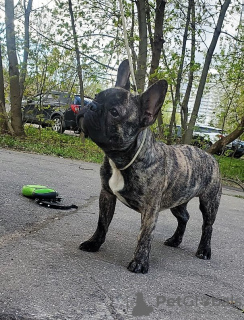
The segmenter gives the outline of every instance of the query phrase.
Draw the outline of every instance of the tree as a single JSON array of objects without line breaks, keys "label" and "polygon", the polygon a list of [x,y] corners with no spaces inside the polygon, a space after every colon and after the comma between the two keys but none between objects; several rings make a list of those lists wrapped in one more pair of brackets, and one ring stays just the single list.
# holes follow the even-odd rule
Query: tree
[{"label": "tree", "polygon": [[[156,77],[157,70],[159,66],[163,47],[164,40],[163,35],[163,28],[165,13],[166,1],[164,0],[157,0],[156,3],[155,15],[154,36],[152,33],[152,28],[150,22],[151,20],[150,15],[151,17],[149,10],[148,11],[148,17],[147,21],[149,33],[151,48],[151,57],[152,55],[149,75],[149,86],[156,82],[157,80],[157,75]],[[159,136],[162,137],[162,115],[160,111],[157,118],[158,122],[159,134]],[[149,5],[147,2],[147,6],[149,9]]]},{"label": "tree", "polygon": [[136,81],[138,90],[141,92],[145,91],[144,90],[146,74],[147,62],[147,45],[148,37],[146,19],[146,1],[144,0],[137,0],[136,2],[138,15],[139,37],[139,47],[137,59]]},{"label": "tree", "polygon": [[[186,47],[189,29],[191,17],[192,16],[192,36],[191,59],[191,64],[194,64],[195,48],[194,44],[195,38],[194,39],[195,9],[195,5],[194,0],[189,0],[188,3],[185,25],[182,43],[181,54],[179,60],[179,64],[175,86],[175,95],[172,94],[172,103],[173,105],[172,114],[169,126],[169,132],[167,140],[169,144],[171,143],[173,127],[175,124],[175,116],[177,108],[180,104],[181,92],[180,93],[182,82],[183,74],[183,70],[186,53]],[[185,96],[185,100],[182,109],[184,111],[181,115],[181,120],[183,132],[183,138],[186,129],[187,115],[187,104],[189,100],[189,95],[190,95],[193,78],[193,69],[191,65],[189,76],[188,85]]]},{"label": "tree", "polygon": [[243,8],[241,12],[239,24],[237,28],[237,34],[234,38],[229,36],[228,42],[223,39],[220,45],[221,50],[218,55],[216,55],[214,68],[217,70],[217,81],[221,84],[223,92],[219,107],[216,113],[219,125],[224,130],[233,131],[239,124],[244,114],[243,104],[244,102],[244,41],[244,33],[243,14],[244,4],[241,4]]},{"label": "tree", "polygon": [[23,4],[24,6],[24,15],[25,19],[24,26],[24,49],[22,65],[20,72],[20,95],[21,99],[22,99],[24,92],[25,86],[25,82],[27,71],[27,65],[29,53],[30,41],[29,29],[30,21],[30,12],[31,14],[33,0],[28,0],[28,2],[26,5],[26,0],[24,0]]},{"label": "tree", "polygon": [[196,44],[196,37],[195,6],[195,1],[193,0],[189,0],[189,4],[191,16],[191,28],[190,26],[191,34],[191,46],[190,61],[188,74],[188,78],[187,85],[183,100],[180,104],[181,108],[181,116],[182,138],[183,143],[185,139],[185,133],[187,128],[188,118],[188,105],[191,93],[194,77],[194,72],[196,68],[195,62]]},{"label": "tree", "polygon": [[[88,82],[90,87],[92,81],[94,85],[99,82],[105,85],[111,83],[111,79],[114,79],[115,70],[114,66],[117,60],[117,56],[121,55],[121,51],[125,53],[122,43],[121,21],[114,1],[108,2],[87,1],[81,2],[76,0],[72,0],[72,7],[77,41],[79,45],[79,52],[83,73],[84,91],[86,91],[86,83]],[[50,39],[50,42],[58,48],[64,48],[70,51],[70,57],[69,61],[72,68],[77,64],[77,51],[75,48],[73,31],[70,22],[70,14],[66,15],[69,9],[68,5],[68,1],[56,0],[55,2],[56,6],[52,10],[52,17],[56,24],[56,33],[45,37]],[[78,78],[77,67],[74,73],[74,87],[79,88]]]},{"label": "tree", "polygon": [[6,33],[7,50],[9,65],[9,71],[10,93],[11,115],[11,125],[13,129],[15,135],[20,136],[24,136],[24,130],[22,121],[21,104],[23,95],[25,78],[26,76],[27,64],[29,45],[29,17],[32,5],[32,0],[29,0],[27,7],[24,0],[25,16],[25,35],[24,54],[24,58],[21,73],[19,70],[19,63],[17,57],[16,42],[14,20],[15,22],[14,7],[14,0],[5,0],[5,11]]},{"label": "tree", "polygon": [[201,102],[201,100],[206,82],[209,69],[215,48],[220,35],[224,19],[228,8],[230,4],[231,0],[225,0],[221,8],[216,27],[213,36],[212,40],[208,49],[207,52],[204,64],[202,71],[197,92],[193,109],[188,126],[186,130],[184,139],[184,143],[189,144],[190,144],[192,137],[193,132]]},{"label": "tree", "polygon": [[18,63],[16,51],[15,31],[14,22],[14,0],[5,0],[6,29],[7,53],[8,53],[9,65],[10,96],[11,110],[11,122],[14,132],[18,136],[24,136],[24,131],[22,121],[21,106],[21,102],[19,74]]},{"label": "tree", "polygon": [[4,86],[4,78],[3,73],[2,54],[2,47],[0,42],[0,133],[6,133],[8,130],[8,118],[5,107],[5,103]]},{"label": "tree", "polygon": [[244,99],[244,55],[243,57],[244,49],[244,27],[242,14],[244,13],[244,4],[242,4],[242,11],[240,17],[240,21],[237,30],[237,36],[232,38],[230,41],[229,47],[226,51],[226,42],[221,43],[221,50],[216,60],[216,68],[218,71],[218,78],[224,90],[224,94],[221,103],[221,112],[219,112],[219,116],[221,123],[223,129],[228,128],[231,132],[227,135],[212,145],[208,150],[208,152],[213,154],[225,150],[226,145],[232,142],[244,133],[244,111],[243,107]]},{"label": "tree", "polygon": [[76,56],[77,64],[77,70],[79,81],[81,103],[81,107],[84,107],[84,93],[83,84],[82,71],[80,57],[80,53],[78,43],[77,35],[75,25],[74,16],[72,6],[72,2],[73,1],[69,0],[69,11],[71,19],[72,28],[74,41],[75,47]]},{"label": "tree", "polygon": [[224,150],[226,145],[238,138],[240,135],[244,133],[244,116],[243,116],[240,122],[234,131],[214,143],[207,151],[212,154],[214,154],[218,152],[222,152],[222,150]]},{"label": "tree", "polygon": [[[213,61],[215,51],[213,43],[218,41],[221,28],[220,21],[224,21],[229,1],[214,1],[214,5],[204,0],[159,0],[153,1],[145,0],[123,1],[127,26],[127,31],[135,69],[135,73],[139,92],[143,91],[146,85],[150,85],[158,79],[165,78],[169,84],[168,96],[166,101],[168,110],[173,109],[171,117],[167,117],[170,121],[169,131],[172,133],[174,126],[180,122],[183,129],[183,142],[189,143],[189,134],[194,126],[199,109],[199,102],[208,77],[208,71]],[[87,1],[81,2],[77,0],[56,0],[52,10],[52,18],[47,11],[45,20],[41,18],[44,8],[38,8],[30,15],[32,1],[22,0],[24,4],[23,9],[26,27],[31,20],[30,47],[27,37],[22,48],[27,47],[28,70],[20,70],[20,96],[23,91],[26,97],[54,89],[74,92],[81,91],[78,79],[83,77],[85,92],[87,84],[96,94],[98,82],[101,89],[111,85],[118,63],[126,57],[126,53],[121,26],[121,17],[116,1]],[[189,113],[188,106],[191,90],[198,87],[198,93],[192,116]],[[214,25],[215,29],[214,36],[204,58],[199,59],[199,55],[204,56],[205,52],[203,48],[204,39],[211,33]],[[21,54],[20,42],[23,38],[22,31],[17,29],[17,57]],[[226,111],[225,119],[234,116],[231,106]],[[162,128],[162,115],[159,113],[159,133]],[[18,67],[27,66],[25,57]],[[216,16],[220,22],[215,27]],[[25,87],[21,89],[22,78]],[[51,26],[56,32],[51,32]],[[222,67],[223,73],[227,71]],[[239,86],[236,93],[240,91]],[[233,105],[228,101],[229,106]]]}]

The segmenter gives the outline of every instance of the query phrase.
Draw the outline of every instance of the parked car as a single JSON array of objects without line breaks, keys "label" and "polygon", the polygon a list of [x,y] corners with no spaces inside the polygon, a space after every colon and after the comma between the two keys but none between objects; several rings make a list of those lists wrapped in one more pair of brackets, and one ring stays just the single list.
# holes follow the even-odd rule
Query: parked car
[{"label": "parked car", "polygon": [[241,158],[244,154],[244,141],[237,139],[233,141],[231,145],[231,150],[234,151],[230,153],[230,156],[232,156],[236,158]]},{"label": "parked car", "polygon": [[[196,124],[194,129],[193,134],[192,144],[206,150],[213,144],[220,139],[224,137],[227,133],[223,133],[222,129],[209,126],[200,124]],[[236,158],[241,158],[244,154],[244,141],[237,139],[225,146],[224,150],[222,150],[221,155],[222,153],[226,156],[232,156]],[[177,125],[173,129],[173,141],[176,143],[180,142],[182,137],[182,130],[181,126]],[[166,124],[166,130],[170,127]]]},{"label": "parked car", "polygon": [[[202,148],[204,144],[206,148],[211,146],[214,143],[221,138],[225,136],[226,135],[222,133],[222,129],[209,126],[206,125],[196,124],[194,128],[193,134],[192,143],[193,144]],[[182,138],[182,130],[181,126],[177,125],[175,126],[177,127],[173,127],[173,137],[176,142]]]},{"label": "parked car", "polygon": [[[80,111],[81,107],[81,100],[79,95],[71,95],[65,92],[52,91],[42,96],[39,96],[32,100],[23,101],[22,106],[22,118],[24,122],[42,125],[42,127],[51,126],[53,130],[62,134],[66,129],[70,129],[75,131],[79,130],[76,120],[76,114]],[[88,98],[84,98],[84,105],[86,105],[92,101]]]},{"label": "parked car", "polygon": [[193,134],[192,144],[202,148],[205,149],[207,149],[213,144],[217,141],[225,136],[225,134],[222,129],[200,124],[196,124],[194,129]]}]

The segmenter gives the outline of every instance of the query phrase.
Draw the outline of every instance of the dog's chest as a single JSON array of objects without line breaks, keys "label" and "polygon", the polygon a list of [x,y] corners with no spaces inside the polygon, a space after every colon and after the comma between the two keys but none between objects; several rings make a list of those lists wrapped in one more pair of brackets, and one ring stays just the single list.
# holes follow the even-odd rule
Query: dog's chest
[{"label": "dog's chest", "polygon": [[114,163],[110,158],[109,161],[109,162],[112,169],[112,175],[110,179],[109,180],[109,186],[112,191],[120,201],[128,206],[130,206],[129,205],[125,199],[120,195],[119,191],[123,190],[124,186],[124,179],[122,175],[120,170],[118,169],[117,168]]}]

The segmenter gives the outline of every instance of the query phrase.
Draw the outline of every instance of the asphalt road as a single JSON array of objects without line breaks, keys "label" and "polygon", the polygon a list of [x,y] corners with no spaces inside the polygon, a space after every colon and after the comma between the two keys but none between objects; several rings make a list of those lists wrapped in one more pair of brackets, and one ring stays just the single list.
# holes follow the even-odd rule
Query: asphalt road
[{"label": "asphalt road", "polygon": [[[183,242],[179,248],[171,248],[163,245],[164,240],[172,235],[176,227],[176,220],[168,210],[161,213],[158,222],[152,247],[149,273],[145,275],[130,273],[126,268],[133,255],[140,226],[140,215],[119,203],[105,243],[97,254],[79,251],[78,247],[81,242],[89,238],[95,229],[98,217],[98,197],[100,189],[99,169],[98,165],[54,157],[23,153],[0,149],[0,319],[39,320],[124,319],[197,320],[202,319],[231,320],[244,319],[244,253],[243,247],[244,225],[244,199],[236,196],[242,193],[224,190],[218,216],[214,228],[212,244],[212,260],[204,261],[196,258],[195,254],[200,238],[202,220],[197,199],[193,199],[189,204],[190,219]],[[21,195],[21,187],[26,184],[42,184],[55,188],[63,198],[66,204],[76,204],[79,208],[65,211],[41,207],[33,201]]]}]

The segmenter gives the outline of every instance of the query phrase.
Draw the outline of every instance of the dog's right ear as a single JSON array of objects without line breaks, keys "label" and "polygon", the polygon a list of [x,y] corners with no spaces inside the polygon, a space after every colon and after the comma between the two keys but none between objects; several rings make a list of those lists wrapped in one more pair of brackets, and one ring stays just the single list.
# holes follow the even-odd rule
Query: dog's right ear
[{"label": "dog's right ear", "polygon": [[119,65],[115,87],[120,87],[125,89],[129,91],[130,89],[130,80],[129,82],[130,72],[129,61],[130,60],[126,59]]}]

